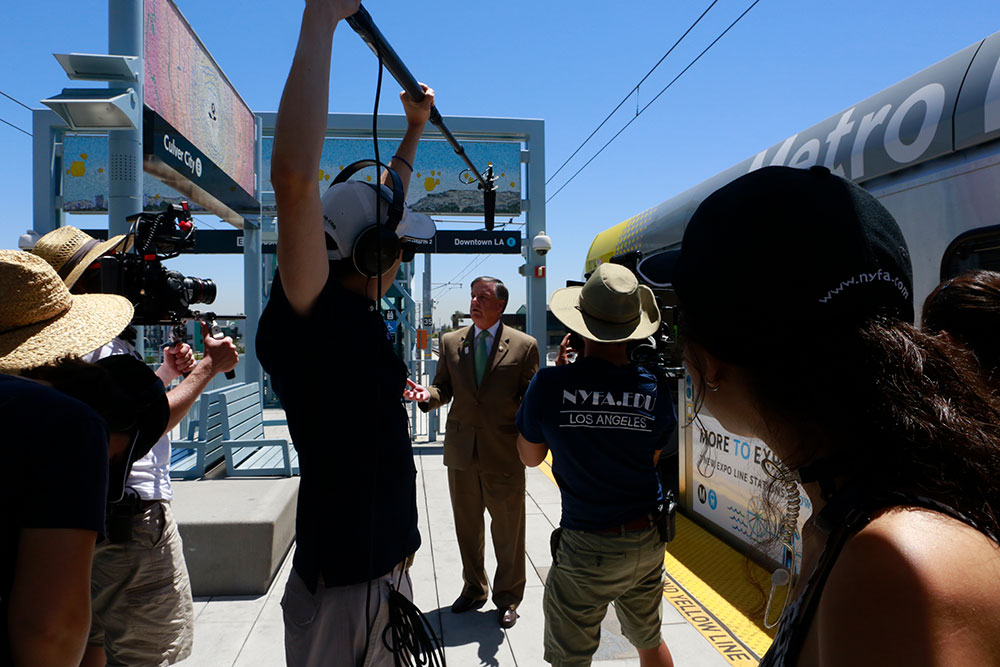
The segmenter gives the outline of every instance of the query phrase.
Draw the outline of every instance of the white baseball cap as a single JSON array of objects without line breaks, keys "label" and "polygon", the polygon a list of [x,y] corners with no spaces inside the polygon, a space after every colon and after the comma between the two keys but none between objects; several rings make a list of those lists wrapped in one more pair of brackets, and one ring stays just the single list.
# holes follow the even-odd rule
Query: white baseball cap
[{"label": "white baseball cap", "polygon": [[[362,231],[376,222],[376,186],[360,181],[349,181],[331,186],[322,194],[321,201],[326,236],[334,242],[328,245],[328,256],[330,260],[350,259],[355,244]],[[437,229],[430,216],[415,212],[404,206],[403,215],[395,231],[398,238],[432,239]],[[385,224],[393,197],[393,191],[383,184],[377,187],[386,205],[382,209],[381,223]]]}]

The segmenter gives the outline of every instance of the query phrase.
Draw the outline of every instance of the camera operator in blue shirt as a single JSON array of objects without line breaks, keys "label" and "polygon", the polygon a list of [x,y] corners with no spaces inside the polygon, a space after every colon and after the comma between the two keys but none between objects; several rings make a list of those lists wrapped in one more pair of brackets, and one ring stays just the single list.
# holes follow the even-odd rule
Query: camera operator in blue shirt
[{"label": "camera operator in blue shirt", "polygon": [[671,655],[660,634],[666,532],[663,491],[656,471],[657,458],[677,423],[669,393],[651,372],[630,362],[627,353],[627,341],[644,339],[659,330],[660,316],[653,293],[622,265],[601,264],[584,286],[556,290],[550,302],[551,310],[562,323],[585,339],[582,355],[575,362],[539,370],[526,393],[517,416],[519,455],[526,466],[538,466],[552,449],[552,470],[561,492],[563,517],[552,538],[553,564],[547,578],[543,604],[545,618],[544,659],[554,665],[588,664],[600,643],[600,625],[612,601],[626,637],[638,650],[642,667],[673,666]]}]

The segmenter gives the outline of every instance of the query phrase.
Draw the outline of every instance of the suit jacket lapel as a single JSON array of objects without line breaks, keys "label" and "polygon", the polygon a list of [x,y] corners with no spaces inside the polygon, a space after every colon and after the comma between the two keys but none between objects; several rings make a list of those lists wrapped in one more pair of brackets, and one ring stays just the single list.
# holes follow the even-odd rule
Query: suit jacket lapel
[{"label": "suit jacket lapel", "polygon": [[475,350],[475,325],[470,325],[460,349],[459,364],[463,374],[466,375],[466,379],[474,391],[478,390],[475,374],[475,360],[474,356]]},{"label": "suit jacket lapel", "polygon": [[509,352],[510,338],[507,334],[502,322],[497,330],[493,347],[487,365],[488,370],[484,375],[484,381]]}]

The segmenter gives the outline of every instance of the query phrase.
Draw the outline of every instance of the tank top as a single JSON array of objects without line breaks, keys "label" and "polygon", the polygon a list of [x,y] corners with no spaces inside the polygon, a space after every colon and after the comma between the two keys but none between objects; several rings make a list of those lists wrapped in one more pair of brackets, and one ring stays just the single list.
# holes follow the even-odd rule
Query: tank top
[{"label": "tank top", "polygon": [[847,540],[867,525],[875,512],[895,507],[906,506],[921,507],[950,516],[980,531],[995,542],[1000,543],[997,536],[957,510],[929,498],[894,492],[883,492],[876,496],[865,494],[858,487],[847,487],[836,494],[815,519],[817,527],[829,535],[823,551],[800,596],[788,605],[782,615],[780,628],[771,646],[758,667],[789,667],[796,664],[818,607],[822,591],[837,558]]}]

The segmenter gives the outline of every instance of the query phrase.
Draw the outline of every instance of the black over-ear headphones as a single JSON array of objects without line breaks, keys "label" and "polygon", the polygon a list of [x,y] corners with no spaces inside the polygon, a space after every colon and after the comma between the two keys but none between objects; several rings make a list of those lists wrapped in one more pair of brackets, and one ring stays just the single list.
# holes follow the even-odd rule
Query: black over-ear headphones
[{"label": "black over-ear headphones", "polygon": [[[389,205],[387,221],[379,226],[377,219],[358,236],[353,246],[352,257],[355,266],[360,273],[370,278],[377,277],[379,273],[379,266],[383,272],[394,263],[401,250],[401,243],[395,231],[403,215],[405,195],[401,180],[397,172],[383,163],[368,158],[353,163],[344,168],[334,179],[330,187],[346,182],[355,172],[367,167],[383,167],[391,177],[393,197]],[[384,201],[380,185],[359,181],[372,188],[378,195],[377,215],[381,214],[381,206]]]}]

